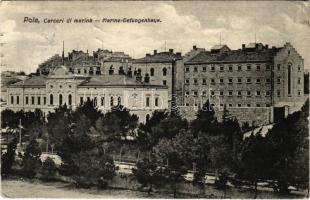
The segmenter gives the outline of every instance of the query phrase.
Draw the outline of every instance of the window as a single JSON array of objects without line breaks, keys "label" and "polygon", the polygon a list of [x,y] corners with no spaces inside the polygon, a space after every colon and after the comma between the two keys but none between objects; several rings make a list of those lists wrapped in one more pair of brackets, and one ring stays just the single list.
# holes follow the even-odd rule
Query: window
[{"label": "window", "polygon": [[46,97],[44,95],[43,100],[43,104],[46,105]]},{"label": "window", "polygon": [[268,84],[270,84],[270,79],[268,77],[266,80],[267,85]]},{"label": "window", "polygon": [[256,96],[260,96],[261,92],[260,94],[260,91],[256,91]]},{"label": "window", "polygon": [[277,64],[277,70],[280,71],[281,69],[281,64]]},{"label": "window", "polygon": [[194,79],[194,84],[197,85],[198,83],[197,79]]},{"label": "window", "polygon": [[186,84],[190,84],[190,83],[189,79],[186,79],[185,82]]},{"label": "window", "polygon": [[202,69],[203,73],[204,72],[206,71],[206,67],[204,66]]},{"label": "window", "polygon": [[198,92],[196,91],[193,92],[194,96],[198,96]]},{"label": "window", "polygon": [[17,96],[16,99],[16,104],[19,104],[19,96]]},{"label": "window", "polygon": [[146,107],[150,107],[150,97],[146,97]]},{"label": "window", "polygon": [[33,95],[31,98],[31,104],[34,105],[35,103],[35,99]]},{"label": "window", "polygon": [[146,116],[146,121],[147,123],[150,119],[150,115],[148,113]]},{"label": "window", "polygon": [[112,95],[110,98],[110,105],[111,107],[114,106],[114,99]]},{"label": "window", "polygon": [[194,67],[194,72],[198,72],[198,68],[196,67]]},{"label": "window", "polygon": [[54,95],[50,94],[50,105],[53,105],[53,96]]},{"label": "window", "polygon": [[155,99],[155,106],[158,107],[159,105],[159,98],[157,96]]},{"label": "window", "polygon": [[69,89],[70,88],[73,86],[69,85]]},{"label": "window", "polygon": [[251,78],[247,78],[247,82],[248,84],[251,83]]},{"label": "window", "polygon": [[85,70],[84,68],[84,74],[88,73],[87,72],[86,68]]},{"label": "window", "polygon": [[267,71],[270,70],[270,65],[266,65],[266,69]]},{"label": "window", "polygon": [[242,66],[240,65],[238,65],[238,71],[241,71],[242,70]]},{"label": "window", "polygon": [[211,91],[211,95],[214,96],[215,94],[215,92],[213,91]]},{"label": "window", "polygon": [[298,96],[301,96],[301,91],[298,91]]},{"label": "window", "polygon": [[28,106],[29,103],[29,99],[28,96],[26,96],[25,102]]},{"label": "window", "polygon": [[39,97],[37,97],[37,104],[40,105],[41,103],[41,98]]},{"label": "window", "polygon": [[186,72],[189,72],[189,67],[187,67],[185,68]]},{"label": "window", "polygon": [[189,91],[186,91],[185,94],[188,95],[189,95]]},{"label": "window", "polygon": [[247,65],[247,71],[250,71],[251,69],[251,65]]},{"label": "window", "polygon": [[231,65],[229,65],[229,71],[233,71],[233,66]]},{"label": "window", "polygon": [[251,91],[247,91],[247,96],[250,97],[251,95]]},{"label": "window", "polygon": [[231,84],[233,83],[233,79],[231,78],[228,79],[230,85]]},{"label": "window", "polygon": [[238,91],[237,94],[238,97],[241,97],[242,96],[242,92],[240,91]]},{"label": "window", "polygon": [[224,66],[220,66],[220,71],[224,71]]},{"label": "window", "polygon": [[189,103],[184,104],[187,106],[189,106]]},{"label": "window", "polygon": [[202,82],[203,85],[206,85],[206,79],[203,79]]},{"label": "window", "polygon": [[270,107],[270,104],[266,104],[266,107]]},{"label": "window", "polygon": [[266,91],[266,96],[270,96],[270,91]]},{"label": "window", "polygon": [[215,79],[211,79],[211,84],[215,84]]},{"label": "window", "polygon": [[238,107],[242,107],[242,104],[238,104]]},{"label": "window", "polygon": [[220,83],[224,83],[224,79],[222,77],[220,80]]},{"label": "window", "polygon": [[259,78],[256,79],[256,84],[260,84],[261,83],[261,79]]},{"label": "window", "polygon": [[51,90],[53,87],[53,85],[50,85]]},{"label": "window", "polygon": [[281,84],[281,78],[277,78],[277,84]]},{"label": "window", "polygon": [[279,90],[277,90],[277,96],[280,97],[281,93],[281,91]]},{"label": "window", "polygon": [[80,103],[82,106],[83,102],[83,97],[80,97]]},{"label": "window", "polygon": [[288,95],[291,95],[291,88],[292,90],[291,85],[292,87],[291,83],[291,79],[292,77],[291,76],[292,66],[290,63],[288,66]]},{"label": "window", "polygon": [[11,104],[14,104],[14,96],[11,96]]},{"label": "window", "polygon": [[256,107],[260,107],[260,104],[256,104]]},{"label": "window", "polygon": [[101,97],[101,106],[104,106],[105,102],[105,101],[104,97]]},{"label": "window", "polygon": [[163,85],[167,85],[167,81],[165,80],[163,80]]},{"label": "window", "polygon": [[167,69],[165,68],[163,68],[162,72],[163,70],[163,76],[166,76],[167,74]]},{"label": "window", "polygon": [[59,93],[59,105],[62,105],[63,101],[63,99],[61,98],[63,98],[61,93],[60,95]]},{"label": "window", "polygon": [[77,72],[79,75],[81,72],[79,68]]},{"label": "window", "polygon": [[117,100],[119,106],[120,104],[121,106],[121,97],[118,97],[118,102]]},{"label": "window", "polygon": [[251,104],[247,104],[247,107],[251,107]]},{"label": "window", "polygon": [[260,65],[257,65],[256,68],[257,71],[260,71],[261,68]]},{"label": "window", "polygon": [[213,64],[211,67],[211,71],[215,71],[215,66]]},{"label": "window", "polygon": [[150,76],[154,76],[154,68],[151,68],[150,71]]},{"label": "window", "polygon": [[222,91],[220,91],[220,96],[223,96],[224,94],[224,92]]},{"label": "window", "polygon": [[233,94],[232,90],[231,92],[230,90],[228,93],[229,96],[232,96]]},{"label": "window", "polygon": [[239,85],[240,84],[242,83],[242,78],[238,78],[237,80]]},{"label": "window", "polygon": [[301,69],[301,66],[299,64],[298,66],[298,70],[300,73]]},{"label": "window", "polygon": [[234,105],[230,104],[227,106],[231,107]]},{"label": "window", "polygon": [[62,87],[62,85],[59,85],[60,90]]},{"label": "window", "polygon": [[68,96],[68,105],[72,105],[72,95],[70,93]]},{"label": "window", "polygon": [[206,91],[203,91],[202,94],[202,96],[206,96]]},{"label": "window", "polygon": [[298,84],[301,84],[301,78],[298,78]]}]

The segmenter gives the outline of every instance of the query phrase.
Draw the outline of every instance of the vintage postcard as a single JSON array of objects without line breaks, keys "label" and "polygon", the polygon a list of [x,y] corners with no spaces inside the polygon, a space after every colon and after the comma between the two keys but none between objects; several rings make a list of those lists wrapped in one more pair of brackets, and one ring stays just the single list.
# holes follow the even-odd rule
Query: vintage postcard
[{"label": "vintage postcard", "polygon": [[310,1],[0,1],[0,49],[1,83],[0,107],[1,115],[1,196],[7,198],[187,198],[232,199],[309,198],[309,99],[310,41]]}]

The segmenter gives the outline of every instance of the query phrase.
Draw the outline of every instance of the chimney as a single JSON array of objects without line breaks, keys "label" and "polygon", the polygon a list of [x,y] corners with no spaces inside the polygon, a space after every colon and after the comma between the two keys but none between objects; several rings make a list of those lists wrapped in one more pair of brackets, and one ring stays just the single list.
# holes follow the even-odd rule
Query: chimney
[{"label": "chimney", "polygon": [[246,49],[245,48],[245,44],[242,44],[242,50]]},{"label": "chimney", "polygon": [[258,44],[256,42],[255,44],[255,49],[259,48],[258,47]]},{"label": "chimney", "polygon": [[193,47],[193,50],[197,50],[197,48],[195,44]]},{"label": "chimney", "polygon": [[169,52],[172,53],[173,53],[173,49],[169,49]]},{"label": "chimney", "polygon": [[154,55],[156,55],[157,54],[157,50],[154,50]]},{"label": "chimney", "polygon": [[269,46],[268,45],[267,43],[265,46],[265,47],[267,50]]}]

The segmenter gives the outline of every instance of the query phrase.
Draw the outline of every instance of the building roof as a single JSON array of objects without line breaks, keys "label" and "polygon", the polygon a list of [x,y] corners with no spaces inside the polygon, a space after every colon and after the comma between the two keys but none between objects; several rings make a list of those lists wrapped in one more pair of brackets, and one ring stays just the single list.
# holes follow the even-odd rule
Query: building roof
[{"label": "building roof", "polygon": [[138,81],[133,78],[129,77],[125,75],[120,75],[114,74],[112,75],[107,75],[95,76],[91,77],[79,85],[79,86],[83,86],[87,87],[88,86],[105,86],[109,87],[116,86],[126,87],[126,86],[145,87],[152,87],[167,88],[167,86],[159,85],[154,85],[146,83],[143,83]]},{"label": "building roof", "polygon": [[12,86],[24,86],[22,85],[27,86],[45,86],[46,80],[46,76],[32,76],[28,78],[23,81],[20,81],[16,83],[9,85]]},{"label": "building roof", "polygon": [[216,44],[218,45],[214,45],[211,49],[212,50],[219,50],[225,47],[229,48],[228,47],[228,46],[224,44]]},{"label": "building roof", "polygon": [[185,64],[192,64],[207,63],[211,63],[232,62],[254,62],[271,61],[276,52],[277,52],[282,48],[274,48],[270,49],[265,49],[254,51],[249,52],[245,50],[240,49],[236,50],[232,50],[227,52],[221,53],[212,53],[209,51],[203,51],[198,54],[194,57],[186,62]]},{"label": "building roof", "polygon": [[136,63],[152,63],[169,62],[173,62],[173,60],[178,60],[182,59],[182,58],[181,54],[176,54],[172,52],[162,52],[158,53],[151,55],[150,54],[145,56],[145,57],[139,59],[135,59],[131,62]]}]

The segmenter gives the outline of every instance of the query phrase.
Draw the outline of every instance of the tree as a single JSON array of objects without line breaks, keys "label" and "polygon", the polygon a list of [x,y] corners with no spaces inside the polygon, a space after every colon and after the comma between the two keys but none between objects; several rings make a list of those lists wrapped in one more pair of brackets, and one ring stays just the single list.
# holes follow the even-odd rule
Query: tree
[{"label": "tree", "polygon": [[290,185],[296,185],[301,186],[309,190],[309,173],[308,169],[309,163],[309,130],[308,126],[309,108],[309,100],[307,100],[301,110],[293,113],[289,115],[285,119],[274,125],[274,127],[268,133],[266,136],[270,150],[270,153],[273,159],[270,164],[270,168],[272,169],[271,178],[277,180],[277,190],[280,192],[289,192],[288,187]]},{"label": "tree", "polygon": [[157,164],[158,160],[157,162],[154,158],[151,159],[145,158],[142,160],[138,161],[138,162],[135,169],[134,167],[132,171],[137,180],[141,185],[142,188],[148,186],[148,192],[149,196],[152,191],[154,185],[159,185],[164,179],[163,172],[163,168],[158,166]]},{"label": "tree", "polygon": [[41,154],[41,150],[38,143],[35,139],[31,139],[25,150],[24,155],[22,155],[22,169],[23,175],[29,178],[33,178],[37,173],[41,166],[41,162],[40,158]]},{"label": "tree", "polygon": [[6,177],[11,174],[11,170],[14,162],[15,160],[15,153],[17,145],[17,138],[15,138],[8,144],[7,151],[1,158],[1,178]]}]

